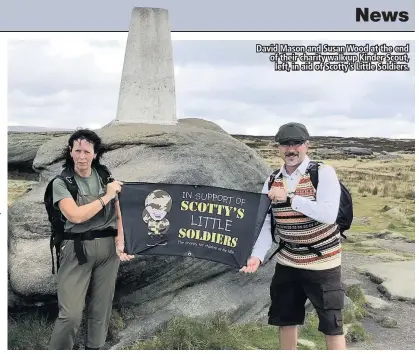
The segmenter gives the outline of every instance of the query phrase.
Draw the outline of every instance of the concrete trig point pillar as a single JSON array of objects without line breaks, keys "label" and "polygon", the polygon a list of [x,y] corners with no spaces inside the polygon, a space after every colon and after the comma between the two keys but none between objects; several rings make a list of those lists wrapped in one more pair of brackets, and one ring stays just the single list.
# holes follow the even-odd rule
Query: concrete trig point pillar
[{"label": "concrete trig point pillar", "polygon": [[166,9],[152,8],[133,8],[127,42],[122,74],[116,120],[112,124],[125,123],[177,124],[176,113],[174,69],[171,36],[168,13]]}]

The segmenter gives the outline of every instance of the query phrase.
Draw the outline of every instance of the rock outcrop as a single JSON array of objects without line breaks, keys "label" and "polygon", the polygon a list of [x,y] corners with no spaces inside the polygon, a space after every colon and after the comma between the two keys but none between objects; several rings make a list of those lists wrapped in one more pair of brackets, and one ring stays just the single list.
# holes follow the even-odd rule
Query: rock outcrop
[{"label": "rock outcrop", "polygon": [[46,142],[58,136],[61,136],[65,133],[57,132],[36,132],[38,133],[8,132],[8,167],[13,169],[16,168],[27,171],[32,169],[32,164],[39,148],[41,146]]},{"label": "rock outcrop", "polygon": [[[115,178],[124,181],[135,181],[207,185],[253,192],[260,192],[265,181],[271,171],[259,155],[212,123],[197,119],[189,119],[172,126],[141,124],[130,124],[103,127],[98,133],[102,138],[106,152],[103,156],[103,163],[109,166]],[[129,309],[134,325],[140,321],[144,330],[153,328],[169,317],[180,314],[195,316],[204,315],[215,308],[235,314],[238,320],[252,319],[265,314],[269,301],[269,284],[273,271],[271,261],[256,275],[245,275],[222,264],[190,258],[155,256],[139,256],[134,260],[120,267],[115,298],[116,306]],[[43,196],[47,181],[61,170],[62,161],[60,155],[68,139],[66,135],[48,141],[40,147],[34,160],[33,167],[40,175],[40,182],[27,194],[11,205],[9,212],[9,273],[10,285],[14,293],[26,299],[30,298],[40,302],[44,299],[54,299],[56,288],[55,275],[51,275],[51,258],[49,246],[49,226],[43,203]],[[134,334],[132,326],[125,330]]]}]

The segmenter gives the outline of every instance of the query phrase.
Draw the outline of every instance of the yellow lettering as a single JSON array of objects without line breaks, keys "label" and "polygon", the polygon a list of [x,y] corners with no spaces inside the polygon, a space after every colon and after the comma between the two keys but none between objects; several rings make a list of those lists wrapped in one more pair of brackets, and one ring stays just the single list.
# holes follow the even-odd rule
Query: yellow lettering
[{"label": "yellow lettering", "polygon": [[233,208],[234,207],[226,206],[225,205],[226,215],[226,216],[230,216],[230,213]]},{"label": "yellow lettering", "polygon": [[218,208],[218,210],[217,214],[219,215],[222,215],[222,211],[224,207],[224,205],[219,205],[218,204],[214,205]]},{"label": "yellow lettering", "polygon": [[195,239],[197,240],[201,240],[201,236],[200,238],[201,234],[201,230],[196,230],[196,232],[195,237],[196,235]]},{"label": "yellow lettering", "polygon": [[222,244],[224,236],[225,235],[219,234],[217,234],[217,239],[216,243],[221,244]]},{"label": "yellow lettering", "polygon": [[231,247],[234,247],[232,248],[236,247],[238,239],[239,238],[232,238],[231,243]]},{"label": "yellow lettering", "polygon": [[231,247],[230,240],[231,242],[231,237],[227,235],[225,235],[224,243],[222,243],[226,246],[227,246]]},{"label": "yellow lettering", "polygon": [[202,240],[205,241],[209,241],[211,238],[211,233],[207,231],[205,231],[203,232],[203,236]]},{"label": "yellow lettering", "polygon": [[195,230],[191,229],[188,229],[186,233],[186,236],[189,238],[194,238],[195,234]]},{"label": "yellow lettering", "polygon": [[210,203],[208,204],[209,208],[209,213],[212,214],[213,214],[213,212],[214,204]]},{"label": "yellow lettering", "polygon": [[243,208],[239,208],[237,211],[237,218],[242,219],[244,216],[244,210]]},{"label": "yellow lettering", "polygon": [[221,215],[225,214],[224,216],[230,217],[234,211],[235,212],[238,219],[243,219],[245,210],[242,208],[238,209],[235,207],[217,204],[206,202],[202,202],[182,200],[181,203],[181,211],[186,211],[188,210],[193,212],[198,211],[202,213],[205,213]]},{"label": "yellow lettering", "polygon": [[237,246],[238,238],[214,232],[211,233],[207,231],[192,229],[188,229],[183,228],[179,229],[178,238],[184,238],[186,237],[190,239],[194,239],[202,241],[210,242],[215,243],[233,248]]},{"label": "yellow lettering", "polygon": [[207,209],[207,203],[199,203],[198,206],[198,211],[203,212],[205,212]]}]

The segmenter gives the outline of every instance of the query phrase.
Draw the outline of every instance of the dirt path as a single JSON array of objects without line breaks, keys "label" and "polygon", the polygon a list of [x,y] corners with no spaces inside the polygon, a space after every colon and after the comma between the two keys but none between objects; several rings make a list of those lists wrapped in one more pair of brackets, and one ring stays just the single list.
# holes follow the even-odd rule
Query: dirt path
[{"label": "dirt path", "polygon": [[[363,322],[364,327],[371,337],[370,341],[349,344],[347,349],[380,350],[410,350],[415,349],[415,304],[396,300],[391,302],[391,308],[386,310],[375,311],[377,316],[387,316],[397,320],[397,328],[384,328],[377,323],[373,318],[366,318]],[[380,292],[377,288],[378,285],[374,283],[366,276],[358,273],[355,268],[362,264],[377,262],[383,261],[376,255],[362,254],[346,251],[342,257],[343,279],[356,279],[362,282],[365,293],[388,301]],[[391,242],[385,242],[385,247],[388,252],[395,252],[400,251],[414,254],[414,243],[407,243],[398,240]]]}]

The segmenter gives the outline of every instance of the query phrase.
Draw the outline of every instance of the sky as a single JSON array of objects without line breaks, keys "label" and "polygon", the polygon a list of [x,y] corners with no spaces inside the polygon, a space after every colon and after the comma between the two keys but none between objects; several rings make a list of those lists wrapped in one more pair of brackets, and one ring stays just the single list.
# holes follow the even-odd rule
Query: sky
[{"label": "sky", "polygon": [[[282,43],[278,42],[232,40],[224,41],[172,40],[173,48],[177,118],[202,118],[216,123],[230,134],[275,135],[280,125],[291,121],[305,123],[311,135],[359,137],[414,138],[414,48],[411,42],[410,63],[411,71],[405,72],[302,72],[276,72],[266,53],[256,53],[256,44]],[[74,129],[78,127],[97,129],[115,119],[126,44],[124,40],[55,40],[33,40],[9,41],[8,52],[8,126],[16,125]],[[291,45],[317,45],[319,41],[285,41]],[[349,42],[328,41],[327,44],[344,45]],[[402,45],[407,43],[390,41],[388,45]],[[378,41],[367,41],[371,44],[383,44]],[[351,43],[363,44],[366,42],[352,41]]]}]

